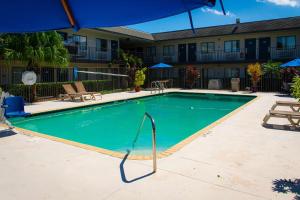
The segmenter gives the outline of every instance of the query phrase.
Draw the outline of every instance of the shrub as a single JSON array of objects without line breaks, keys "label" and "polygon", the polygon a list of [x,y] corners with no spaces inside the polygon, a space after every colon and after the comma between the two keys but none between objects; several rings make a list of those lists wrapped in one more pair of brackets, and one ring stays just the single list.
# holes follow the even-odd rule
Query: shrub
[{"label": "shrub", "polygon": [[188,66],[186,69],[186,83],[188,87],[188,88],[192,89],[195,84],[197,79],[198,79],[200,75],[199,71],[196,67]]},{"label": "shrub", "polygon": [[291,87],[292,96],[298,100],[299,102],[300,100],[300,78],[299,76],[295,76],[293,79],[293,83]]},{"label": "shrub", "polygon": [[146,77],[145,72],[147,68],[141,68],[143,69],[136,70],[135,75],[135,79],[134,84],[136,87],[140,87],[140,86],[144,85],[144,84]]},{"label": "shrub", "polygon": [[257,85],[261,78],[263,74],[263,72],[261,68],[261,65],[258,63],[254,64],[249,64],[247,68],[247,72],[251,77],[252,87],[252,91],[255,92],[257,91]]},{"label": "shrub", "polygon": [[[40,97],[56,97],[60,94],[66,93],[65,92],[62,86],[64,84],[71,84],[74,82],[50,82],[48,83],[38,83],[36,84],[37,96]],[[112,81],[108,80],[84,80],[86,81],[82,81],[84,85],[88,91],[94,91],[111,90],[112,88]],[[27,86],[23,84],[15,84],[13,85],[3,86],[3,89],[13,95],[17,96],[21,96],[27,101],[29,100],[30,90],[30,86]]]}]

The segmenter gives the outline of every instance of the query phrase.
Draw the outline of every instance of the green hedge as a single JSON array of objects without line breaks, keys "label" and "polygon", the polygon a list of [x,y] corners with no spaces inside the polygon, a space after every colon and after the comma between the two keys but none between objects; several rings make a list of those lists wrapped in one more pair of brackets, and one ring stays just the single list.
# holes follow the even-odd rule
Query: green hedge
[{"label": "green hedge", "polygon": [[[56,97],[60,94],[66,93],[65,92],[62,86],[64,84],[71,84],[74,82],[57,82],[53,83],[52,82],[48,83],[38,83],[36,84],[37,94],[38,98]],[[98,92],[106,90],[111,90],[115,89],[111,80],[86,80],[86,81],[82,81],[87,91],[94,91]],[[18,96],[23,96],[25,100],[29,100],[30,90],[30,86],[27,86],[23,84],[15,84],[13,85],[6,85],[0,86],[4,89],[3,90],[8,92],[13,95]]]}]

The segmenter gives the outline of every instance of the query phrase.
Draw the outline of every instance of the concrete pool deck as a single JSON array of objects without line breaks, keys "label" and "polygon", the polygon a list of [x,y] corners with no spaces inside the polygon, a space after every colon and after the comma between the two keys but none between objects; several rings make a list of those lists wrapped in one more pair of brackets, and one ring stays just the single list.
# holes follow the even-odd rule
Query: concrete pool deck
[{"label": "concrete pool deck", "polygon": [[[0,133],[0,199],[10,200],[23,199],[137,199],[290,199],[300,198],[300,156],[300,132],[265,128],[261,126],[262,119],[276,100],[292,100],[291,98],[278,95],[274,93],[257,93],[259,98],[220,124],[209,130],[207,134],[199,137],[171,156],[158,160],[158,170],[156,174],[147,176],[152,170],[152,161],[123,160],[102,154],[38,137],[34,137],[5,131]],[[37,103],[26,107],[26,111],[33,112],[40,112],[52,109],[59,109],[87,104],[100,103],[90,101],[82,103],[49,101]],[[103,101],[110,101],[124,98],[148,95],[151,93],[144,91],[140,93],[119,93],[103,95]],[[189,90],[188,92],[219,93],[234,94],[226,91]],[[287,124],[287,121],[279,119],[270,119],[271,123]],[[292,192],[285,192],[289,188]],[[183,91],[173,89],[171,91]],[[286,182],[285,179],[292,179]]]}]

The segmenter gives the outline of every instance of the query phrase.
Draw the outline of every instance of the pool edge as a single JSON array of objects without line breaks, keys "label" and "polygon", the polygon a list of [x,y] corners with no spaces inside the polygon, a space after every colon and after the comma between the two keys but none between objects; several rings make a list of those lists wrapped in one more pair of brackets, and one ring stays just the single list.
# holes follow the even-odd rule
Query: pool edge
[{"label": "pool edge", "polygon": [[[199,137],[207,133],[211,129],[223,122],[232,116],[251,104],[259,98],[259,96],[251,95],[241,95],[235,96],[250,96],[254,97],[253,99],[241,106],[232,111],[226,115],[205,127],[176,144],[164,151],[157,154],[157,158],[161,159],[169,156],[173,154],[181,149],[185,146],[193,141]],[[14,129],[25,135],[35,136],[66,144],[70,145],[84,149],[97,152],[106,155],[122,159],[126,156],[126,154],[115,151],[110,150],[85,144],[53,136],[17,127],[14,127]],[[127,159],[132,160],[151,160],[153,156],[135,155],[129,155]],[[47,111],[38,114],[44,114],[50,112],[56,112],[54,111]],[[2,124],[0,124],[1,127],[7,128],[9,126]],[[163,94],[170,93],[178,93],[176,92],[167,92]],[[67,109],[59,109],[59,111],[64,110],[69,110]],[[148,96],[137,97],[137,98],[148,97]],[[200,94],[206,94],[204,93],[197,93]],[[122,100],[115,100],[118,101],[124,101]],[[183,93],[189,93],[188,91]],[[123,100],[129,100],[128,98]],[[104,104],[109,102],[103,102]],[[99,105],[100,103],[93,105]],[[151,96],[156,96],[154,95],[148,95]],[[129,98],[132,99],[137,99],[135,98]],[[87,106],[81,106],[84,107],[89,107]],[[196,92],[192,94],[197,94]],[[110,101],[111,103],[115,101]],[[69,109],[74,109],[73,107]],[[213,94],[215,93],[210,93]]]}]

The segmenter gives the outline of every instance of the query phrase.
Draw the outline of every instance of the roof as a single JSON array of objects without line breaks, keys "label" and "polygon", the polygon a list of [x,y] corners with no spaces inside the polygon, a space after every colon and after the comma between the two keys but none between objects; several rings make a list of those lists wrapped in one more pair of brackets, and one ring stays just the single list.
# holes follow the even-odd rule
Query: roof
[{"label": "roof", "polygon": [[153,40],[154,40],[152,34],[140,31],[139,31],[125,27],[114,27],[110,28],[98,28],[99,30],[108,32],[115,33],[131,37],[135,37],[140,39]]},{"label": "roof", "polygon": [[281,30],[296,29],[300,28],[300,16],[296,17],[293,17],[276,19],[259,21],[242,23],[233,24],[217,26],[208,27],[200,28],[195,29],[195,35],[191,29],[175,31],[156,33],[151,34],[145,32],[139,31],[125,27],[101,28],[99,28],[100,30],[123,35],[131,37],[135,37],[141,39],[156,41],[171,40],[202,37],[227,35],[247,33],[263,32]]},{"label": "roof", "polygon": [[291,29],[300,28],[300,16],[298,17],[282,18],[278,19],[258,21],[253,22],[241,23],[225,25],[209,27],[195,29],[195,35],[191,29],[168,32],[156,33],[152,34],[155,40],[159,41],[164,40],[169,40],[200,37],[217,36],[228,35],[245,33],[264,32],[269,31],[284,30]]}]

